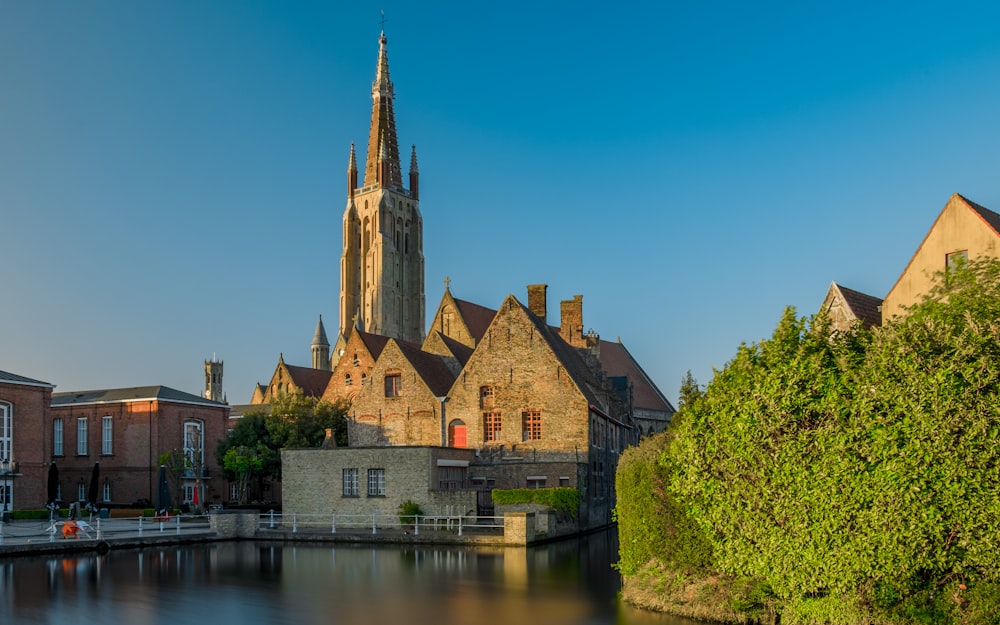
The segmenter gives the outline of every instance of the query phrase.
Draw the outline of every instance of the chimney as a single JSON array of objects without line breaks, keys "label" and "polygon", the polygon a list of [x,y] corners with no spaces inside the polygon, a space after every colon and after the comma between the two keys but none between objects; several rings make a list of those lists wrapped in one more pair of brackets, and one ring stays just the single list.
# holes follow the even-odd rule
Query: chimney
[{"label": "chimney", "polygon": [[321,445],[321,449],[331,449],[337,447],[336,441],[334,437],[332,428],[325,428],[325,437]]},{"label": "chimney", "polygon": [[546,298],[547,284],[534,284],[527,286],[528,294],[528,307],[531,312],[542,320],[543,323],[547,323],[546,319],[547,313],[547,302]]},{"label": "chimney", "polygon": [[583,336],[583,326],[582,295],[574,295],[573,300],[565,300],[561,302],[561,319],[560,334],[566,342],[575,347],[582,347],[587,346]]}]

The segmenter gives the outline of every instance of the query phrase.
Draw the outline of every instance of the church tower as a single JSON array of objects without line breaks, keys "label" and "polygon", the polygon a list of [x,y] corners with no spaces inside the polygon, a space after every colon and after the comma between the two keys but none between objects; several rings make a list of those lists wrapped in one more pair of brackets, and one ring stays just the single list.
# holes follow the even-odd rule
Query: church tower
[{"label": "church tower", "polygon": [[422,251],[422,219],[419,209],[419,177],[415,146],[411,152],[408,189],[404,187],[393,107],[394,91],[390,78],[384,30],[380,35],[376,77],[372,85],[373,104],[363,183],[358,185],[358,166],[353,143],[349,155],[347,205],[343,220],[343,251],[341,260],[340,325],[337,345],[341,347],[354,325],[366,332],[387,336],[419,344],[424,338],[425,301],[424,288],[424,261]]},{"label": "church tower", "polygon": [[322,315],[320,315],[311,345],[312,359],[312,368],[328,371],[331,371],[330,346],[322,320]]},{"label": "church tower", "polygon": [[220,360],[216,360],[214,354],[212,360],[207,360],[204,362],[205,378],[205,385],[204,398],[218,402],[224,402],[225,400],[223,393],[223,362]]}]

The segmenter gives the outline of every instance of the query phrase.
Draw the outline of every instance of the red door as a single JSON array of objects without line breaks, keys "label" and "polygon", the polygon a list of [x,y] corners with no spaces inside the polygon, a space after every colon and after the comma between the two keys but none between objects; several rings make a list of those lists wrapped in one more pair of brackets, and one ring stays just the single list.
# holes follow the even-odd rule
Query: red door
[{"label": "red door", "polygon": [[466,425],[460,420],[453,420],[448,428],[448,441],[449,447],[463,448],[467,448],[467,438]]}]

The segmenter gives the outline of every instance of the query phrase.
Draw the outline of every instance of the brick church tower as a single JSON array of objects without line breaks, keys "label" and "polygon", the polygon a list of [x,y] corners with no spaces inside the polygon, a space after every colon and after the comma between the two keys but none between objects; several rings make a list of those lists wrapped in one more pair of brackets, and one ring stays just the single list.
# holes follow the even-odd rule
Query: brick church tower
[{"label": "brick church tower", "polygon": [[403,185],[393,106],[394,92],[390,79],[385,35],[381,32],[376,77],[372,85],[373,105],[363,184],[359,186],[355,149],[352,143],[348,171],[348,198],[343,220],[343,249],[341,265],[339,348],[352,328],[416,343],[423,342],[425,317],[424,262],[422,251],[422,220],[419,208],[419,189],[416,150],[412,148],[409,173],[409,189]]}]

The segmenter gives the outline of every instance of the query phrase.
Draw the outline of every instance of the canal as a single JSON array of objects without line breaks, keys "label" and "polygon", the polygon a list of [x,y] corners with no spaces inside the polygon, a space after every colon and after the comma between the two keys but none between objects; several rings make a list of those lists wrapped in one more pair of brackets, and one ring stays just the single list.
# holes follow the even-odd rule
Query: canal
[{"label": "canal", "polygon": [[637,610],[619,602],[620,577],[610,566],[616,557],[617,541],[614,529],[580,538],[529,548],[480,548],[305,544],[271,544],[235,542],[141,550],[114,550],[103,556],[96,554],[0,559],[0,624],[127,623],[131,625],[193,623],[220,625],[253,623],[375,625],[520,625],[529,623],[606,625],[691,625],[695,622]]}]

